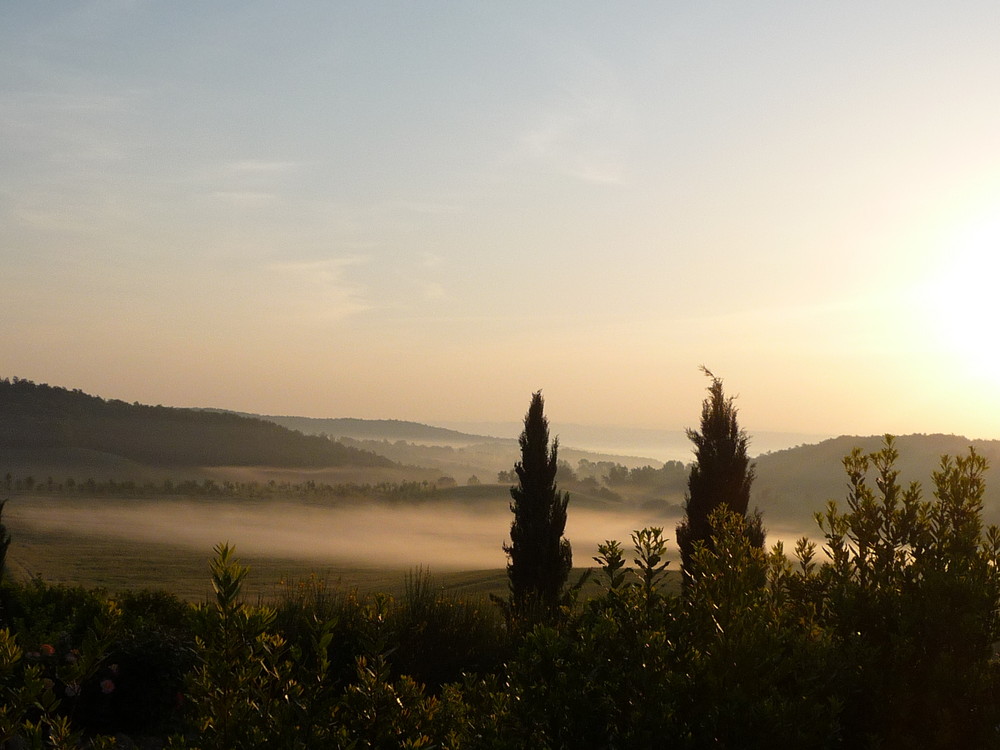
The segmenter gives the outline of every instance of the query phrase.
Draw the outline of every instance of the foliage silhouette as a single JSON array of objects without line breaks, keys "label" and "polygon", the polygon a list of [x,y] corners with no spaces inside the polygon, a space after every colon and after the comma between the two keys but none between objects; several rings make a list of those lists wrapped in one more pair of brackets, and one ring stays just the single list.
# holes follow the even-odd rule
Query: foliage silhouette
[{"label": "foliage silhouette", "polygon": [[[695,461],[690,470],[685,508],[685,518],[676,529],[677,541],[681,554],[682,573],[685,586],[691,581],[695,545],[701,543],[711,548],[713,529],[709,518],[716,509],[724,507],[742,516],[746,516],[750,497],[750,489],[755,476],[755,468],[748,458],[748,437],[738,423],[734,397],[725,395],[722,380],[713,375],[707,368],[701,369],[711,380],[708,399],[703,400],[700,431],[689,429],[686,433],[695,446]],[[746,527],[746,532],[754,546],[763,548],[765,535],[759,513],[753,513]]]},{"label": "foliage silhouette", "polygon": [[544,401],[540,391],[533,394],[529,408],[524,418],[524,429],[520,437],[521,459],[514,468],[519,483],[510,490],[512,500],[510,507],[514,517],[510,532],[511,543],[502,546],[509,559],[507,570],[509,580],[511,613],[515,619],[550,616],[558,606],[564,584],[572,567],[572,551],[570,543],[564,536],[569,495],[559,491],[555,480],[558,466],[558,437],[549,445],[548,419],[544,416]]}]

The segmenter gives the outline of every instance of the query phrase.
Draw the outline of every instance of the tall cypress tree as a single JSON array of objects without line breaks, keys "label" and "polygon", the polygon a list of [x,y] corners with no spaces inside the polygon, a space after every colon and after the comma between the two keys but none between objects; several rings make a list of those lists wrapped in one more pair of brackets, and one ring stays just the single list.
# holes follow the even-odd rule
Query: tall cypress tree
[{"label": "tall cypress tree", "polygon": [[[755,469],[747,455],[748,439],[746,432],[739,427],[734,397],[725,395],[722,381],[703,366],[702,371],[711,379],[708,398],[703,401],[700,432],[688,428],[687,436],[694,443],[696,459],[689,476],[685,508],[685,519],[676,528],[677,540],[681,555],[683,580],[686,584],[690,580],[692,555],[696,541],[712,547],[712,529],[708,517],[721,506],[746,517]],[[747,535],[756,547],[763,547],[765,534],[759,512],[755,512],[747,521]]]},{"label": "tall cypress tree", "polygon": [[533,394],[529,409],[524,418],[524,429],[519,439],[522,459],[513,466],[519,483],[510,489],[512,500],[510,507],[514,517],[510,530],[511,543],[502,545],[509,558],[507,570],[509,580],[511,613],[516,616],[530,615],[537,610],[542,614],[553,611],[557,605],[572,564],[571,543],[563,537],[567,515],[569,494],[558,490],[555,480],[557,468],[558,437],[549,445],[548,421],[543,412],[544,404],[540,391]]}]

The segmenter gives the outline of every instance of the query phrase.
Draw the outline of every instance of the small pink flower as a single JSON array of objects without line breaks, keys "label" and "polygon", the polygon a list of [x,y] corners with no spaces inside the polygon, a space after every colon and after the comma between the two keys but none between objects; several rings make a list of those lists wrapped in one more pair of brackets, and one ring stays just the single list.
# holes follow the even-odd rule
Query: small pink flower
[{"label": "small pink flower", "polygon": [[55,649],[52,645],[48,644],[41,644],[40,649],[42,655],[47,656],[53,656],[55,653]]},{"label": "small pink flower", "polygon": [[78,661],[78,657],[75,653],[71,652],[66,654],[65,661],[70,664],[74,664]]},{"label": "small pink flower", "polygon": [[119,665],[117,664],[112,664],[108,666],[110,673],[117,675],[119,671]]},{"label": "small pink flower", "polygon": [[71,683],[65,686],[65,695],[68,697],[77,697],[80,693],[80,686],[74,683]]},{"label": "small pink flower", "polygon": [[101,681],[100,686],[103,694],[109,694],[115,691],[115,683],[110,679],[106,679]]}]

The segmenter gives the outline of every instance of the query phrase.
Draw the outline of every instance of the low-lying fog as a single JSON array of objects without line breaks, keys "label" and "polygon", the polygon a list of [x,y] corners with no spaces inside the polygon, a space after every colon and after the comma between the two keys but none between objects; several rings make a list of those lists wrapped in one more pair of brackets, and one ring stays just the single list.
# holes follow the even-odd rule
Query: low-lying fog
[{"label": "low-lying fog", "polygon": [[[208,557],[215,544],[226,541],[236,546],[238,553],[314,560],[349,566],[400,568],[423,566],[439,569],[493,569],[505,566],[506,559],[501,546],[508,539],[511,514],[507,506],[479,508],[446,504],[392,505],[372,504],[347,508],[269,501],[115,500],[88,501],[33,497],[10,500],[3,519],[16,540],[17,529],[177,545],[203,550]],[[591,566],[598,544],[607,539],[618,539],[628,551],[631,531],[650,525],[664,526],[672,556],[677,556],[673,533],[679,518],[654,518],[641,512],[615,513],[570,507],[566,533],[573,546],[576,566]],[[772,529],[767,543],[783,538],[788,551],[801,530]]]}]

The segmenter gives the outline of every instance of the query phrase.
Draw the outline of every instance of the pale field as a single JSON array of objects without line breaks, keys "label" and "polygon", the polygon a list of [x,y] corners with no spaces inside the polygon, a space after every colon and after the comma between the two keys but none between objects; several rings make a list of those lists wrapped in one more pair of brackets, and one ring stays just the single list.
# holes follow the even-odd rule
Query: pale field
[{"label": "pale field", "polygon": [[[75,496],[15,495],[8,503],[2,518],[14,540],[7,556],[11,574],[23,581],[34,577],[53,583],[117,590],[151,588],[166,589],[188,600],[199,601],[211,595],[209,564],[215,545],[226,541],[235,547],[236,557],[251,568],[245,589],[249,598],[280,596],[283,586],[316,576],[332,588],[399,593],[409,575],[424,570],[441,589],[467,595],[506,594],[505,555],[501,547],[508,538],[511,515],[506,500],[491,497],[484,486],[484,502],[364,503],[343,504],[289,500],[179,498],[159,499],[84,498]],[[651,525],[663,527],[672,572],[678,569],[674,530],[678,518],[655,517],[637,508],[616,511],[571,507],[566,533],[572,544],[577,568],[592,566],[599,542],[617,538],[631,558],[631,531]],[[781,540],[789,554],[802,530],[776,525],[769,528],[768,545]]]},{"label": "pale field", "polygon": [[[293,501],[221,499],[151,499],[87,498],[31,494],[12,497],[2,518],[14,539],[8,554],[9,572],[19,580],[38,578],[50,583],[119,589],[162,588],[194,602],[210,596],[209,564],[215,544],[232,543],[240,560],[251,567],[245,590],[248,597],[270,599],[280,595],[283,586],[316,576],[332,588],[399,593],[408,577],[419,570],[430,574],[435,585],[447,591],[468,596],[507,593],[504,550],[511,517],[505,502],[487,507],[466,504],[366,505],[347,507]],[[642,518],[581,509],[570,515],[567,533],[573,539],[577,566],[589,565],[607,531],[627,542],[630,527],[637,527]]]}]

